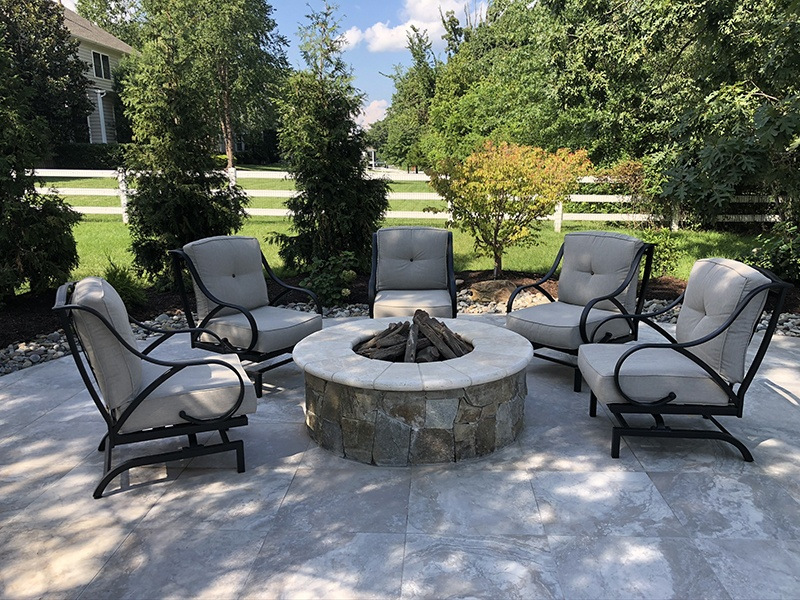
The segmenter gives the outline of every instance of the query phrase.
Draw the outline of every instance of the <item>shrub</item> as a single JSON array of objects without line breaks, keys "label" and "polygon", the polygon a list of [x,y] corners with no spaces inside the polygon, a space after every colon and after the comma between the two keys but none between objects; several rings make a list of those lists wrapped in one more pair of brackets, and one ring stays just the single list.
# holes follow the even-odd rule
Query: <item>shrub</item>
[{"label": "shrub", "polygon": [[310,272],[300,284],[311,289],[316,293],[323,305],[328,306],[340,304],[348,299],[351,292],[348,286],[357,278],[356,269],[358,262],[353,252],[345,251],[337,255],[333,255],[324,259],[316,258],[312,263]]},{"label": "shrub", "polygon": [[796,282],[800,281],[800,236],[797,225],[790,221],[774,224],[771,234],[762,234],[757,237],[758,246],[753,249],[750,254],[739,259],[746,263],[768,269],[787,281]]},{"label": "shrub", "polygon": [[108,264],[103,273],[103,278],[111,284],[120,296],[128,309],[144,308],[147,303],[147,296],[145,292],[145,288],[143,284],[130,267],[122,266],[116,264],[109,257]]},{"label": "shrub", "polygon": [[71,143],[59,145],[53,148],[53,155],[46,164],[52,168],[71,169],[115,169],[121,166],[123,161],[124,144],[105,144]]},{"label": "shrub", "polygon": [[506,248],[517,245],[528,246],[536,243],[541,218],[552,213],[557,202],[565,200],[578,184],[578,178],[588,172],[591,166],[585,151],[571,152],[564,148],[552,154],[542,149],[505,143],[495,144],[490,141],[462,162],[442,162],[431,172],[431,186],[447,200],[454,225],[473,236],[476,251],[493,259],[495,278],[501,272],[503,255]]},{"label": "shrub", "polygon": [[663,277],[669,275],[675,275],[678,270],[679,262],[685,253],[680,248],[678,244],[677,237],[668,229],[651,229],[642,231],[641,235],[642,241],[655,244],[652,269],[652,276],[657,277]]}]

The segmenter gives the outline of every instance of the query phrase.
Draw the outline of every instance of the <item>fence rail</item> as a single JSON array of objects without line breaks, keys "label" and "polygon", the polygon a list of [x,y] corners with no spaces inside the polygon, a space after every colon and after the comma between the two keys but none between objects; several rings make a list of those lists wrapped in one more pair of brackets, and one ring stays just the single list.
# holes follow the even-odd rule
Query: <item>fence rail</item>
[{"label": "fence rail", "polygon": [[[82,188],[62,187],[54,191],[63,196],[119,196],[120,207],[73,206],[76,211],[86,214],[120,214],[127,223],[126,205],[129,192],[126,185],[124,172],[120,170],[87,170],[39,169],[34,172],[36,177],[63,178],[116,178],[119,185],[115,188]],[[554,231],[560,232],[564,221],[641,222],[662,218],[648,213],[583,213],[565,212],[563,203],[558,203],[553,214],[545,219],[554,221]],[[631,196],[619,195],[575,194],[568,199],[573,203],[613,203],[624,204],[633,202]],[[290,173],[283,171],[247,171],[235,169],[227,175],[235,182],[241,179],[291,179]],[[372,178],[386,178],[392,181],[429,181],[429,177],[423,173],[406,173],[401,171],[377,169],[368,172]],[[774,214],[722,214],[717,217],[717,222],[779,222],[779,216]],[[386,217],[390,219],[426,219],[445,220],[450,217],[449,213],[432,213],[416,211],[388,211]],[[389,200],[426,200],[435,201],[443,199],[436,193],[408,192],[391,192],[388,196]],[[292,190],[245,190],[248,196],[254,198],[290,198],[296,193]],[[255,216],[289,216],[289,210],[283,209],[247,208],[246,213]],[[734,199],[734,203],[765,204],[771,201],[768,197],[741,196]],[[673,231],[680,227],[680,215],[676,212],[668,220]],[[54,188],[43,186],[36,189],[45,193]]]}]

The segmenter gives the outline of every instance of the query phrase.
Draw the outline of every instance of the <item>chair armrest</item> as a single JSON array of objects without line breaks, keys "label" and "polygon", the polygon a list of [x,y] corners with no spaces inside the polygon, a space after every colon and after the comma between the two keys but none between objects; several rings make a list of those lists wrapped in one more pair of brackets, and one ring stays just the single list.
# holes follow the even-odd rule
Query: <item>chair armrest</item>
[{"label": "chair armrest", "polygon": [[[670,392],[664,397],[655,401],[642,401],[632,397],[622,389],[620,378],[623,365],[629,358],[639,352],[646,350],[661,349],[676,352],[684,356],[702,368],[709,376],[728,396],[732,402],[737,402],[737,397],[731,385],[727,382],[709,365],[690,351],[689,347],[703,343],[698,340],[688,343],[656,343],[638,344],[625,352],[617,361],[614,371],[614,382],[619,394],[629,402],[636,405],[657,407],[670,403],[678,397],[674,392]],[[712,337],[718,335],[719,330],[710,336]],[[705,336],[702,340],[706,341],[709,336]]]},{"label": "chair armrest", "polygon": [[540,279],[533,283],[517,287],[512,293],[507,301],[506,312],[508,313],[512,312],[514,300],[515,300],[519,293],[526,289],[533,287],[537,289],[541,293],[551,302],[555,302],[555,300],[551,294],[541,287],[543,283],[553,278],[554,275],[562,259],[564,251],[563,243],[553,264],[547,273]]},{"label": "chair armrest", "polygon": [[[630,322],[633,330],[633,322],[637,325],[641,323],[646,325],[659,333],[673,344],[678,342],[653,319],[671,310],[683,302],[683,293],[678,298],[659,310],[648,313],[633,313],[621,312],[620,314],[612,315],[599,322],[591,338],[585,337],[585,343],[597,343],[593,336],[601,329],[601,326],[611,321],[623,319]],[[583,337],[585,334],[585,324],[584,315],[589,312],[582,314],[581,322],[584,327],[581,331]]]},{"label": "chair armrest", "polygon": [[230,369],[236,376],[239,381],[239,392],[236,400],[231,407],[218,416],[205,419],[196,418],[181,410],[178,415],[190,423],[208,425],[223,424],[233,416],[239,409],[243,401],[245,393],[245,383],[235,366],[228,362],[215,357],[206,357],[198,359],[185,361],[171,361],[156,359],[148,355],[136,352],[144,361],[169,368],[153,381],[133,399],[116,421],[114,427],[118,431],[129,417],[146,398],[156,389],[169,379],[185,369],[197,366],[203,366],[215,364]]}]

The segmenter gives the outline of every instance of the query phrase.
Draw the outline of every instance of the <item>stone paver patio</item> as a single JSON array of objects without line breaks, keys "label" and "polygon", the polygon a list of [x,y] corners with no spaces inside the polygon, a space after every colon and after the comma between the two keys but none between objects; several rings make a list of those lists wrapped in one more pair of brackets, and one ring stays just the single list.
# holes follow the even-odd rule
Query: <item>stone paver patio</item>
[{"label": "stone paver patio", "polygon": [[[776,337],[748,396],[744,419],[723,422],[751,448],[757,462],[746,464],[734,448],[714,441],[626,440],[619,460],[610,459],[610,418],[602,411],[595,420],[588,416],[588,393],[573,393],[571,370],[534,359],[528,367],[524,429],[514,443],[486,457],[459,463],[406,467],[376,467],[338,458],[312,443],[304,428],[302,374],[294,364],[281,367],[265,376],[265,393],[248,427],[230,433],[246,443],[247,472],[237,475],[232,454],[134,471],[104,499],[92,500],[91,493],[101,473],[102,455],[95,449],[105,429],[69,357],[0,377],[0,598],[442,598],[800,598],[800,338]],[[163,351],[172,356],[187,355],[186,346],[174,341]],[[503,316],[482,316],[484,322],[503,323]]]}]

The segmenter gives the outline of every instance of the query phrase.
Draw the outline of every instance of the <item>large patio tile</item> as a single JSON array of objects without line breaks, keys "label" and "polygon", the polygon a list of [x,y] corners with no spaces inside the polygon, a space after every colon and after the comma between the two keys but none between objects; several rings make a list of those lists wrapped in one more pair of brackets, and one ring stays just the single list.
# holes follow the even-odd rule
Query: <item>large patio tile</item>
[{"label": "large patio tile", "polygon": [[800,583],[797,578],[800,571],[800,543],[796,541],[768,540],[712,539],[701,539],[696,542],[713,570],[732,598],[746,600],[757,598],[765,600],[797,598],[800,593]]},{"label": "large patio tile", "polygon": [[153,529],[138,528],[126,538],[101,571],[84,590],[83,598],[145,599],[154,598],[235,598],[240,594],[255,559],[264,541],[264,533],[258,532],[216,530],[212,532],[176,527]]},{"label": "large patio tile", "polygon": [[524,458],[517,466],[534,471],[585,471],[589,472],[608,471],[643,471],[642,466],[633,454],[623,447],[619,458],[615,459],[610,456],[611,425],[605,417],[591,419],[587,416],[587,422],[576,422],[564,421],[557,425],[549,425],[526,427],[521,433],[517,440],[523,452]]},{"label": "large patio tile", "polygon": [[401,533],[361,533],[331,532],[323,526],[308,532],[286,530],[270,532],[253,563],[251,573],[241,593],[241,598],[302,598],[358,599],[363,598],[387,599],[400,597],[405,535]]},{"label": "large patio tile", "polygon": [[101,572],[108,560],[130,533],[130,529],[123,527],[94,528],[50,527],[41,530],[23,524],[4,527],[0,532],[0,598],[38,598],[47,596],[59,598],[77,598],[88,584]]},{"label": "large patio tile", "polygon": [[[157,485],[152,484],[154,469],[136,469],[132,471],[126,489],[121,493],[109,493],[101,499],[94,499],[92,494],[101,476],[100,465],[82,463],[54,482],[26,507],[18,512],[11,520],[12,524],[45,530],[51,528],[66,527],[77,531],[107,528],[118,526],[133,529],[169,487],[168,483],[178,477],[176,472]],[[109,489],[113,491],[114,483]]]},{"label": "large patio tile", "polygon": [[235,473],[229,475],[216,471],[186,470],[175,484],[168,489],[141,521],[140,528],[153,529],[170,528],[235,530],[265,533],[270,527],[293,478],[294,472],[265,473],[248,477]]},{"label": "large patio tile", "polygon": [[[247,426],[231,430],[229,434],[231,439],[244,441],[245,460],[246,472],[239,476],[247,478],[274,471],[294,473],[310,443],[304,424],[294,423],[272,423],[250,422]],[[227,452],[193,458],[188,464],[188,469],[217,469],[227,471],[233,469],[234,473],[236,468],[235,453]],[[219,442],[217,434],[213,432],[210,443]]]},{"label": "large patio tile", "polygon": [[545,532],[549,535],[669,536],[681,537],[686,536],[686,531],[662,497],[646,473],[628,472],[608,472],[586,473],[562,472],[540,472],[531,474],[533,487],[538,503]]},{"label": "large patio tile", "polygon": [[443,535],[543,535],[544,531],[528,474],[523,471],[494,471],[482,473],[473,469],[461,469],[454,465],[416,468],[412,477],[409,503],[408,532]]},{"label": "large patio tile", "polygon": [[452,536],[410,534],[406,542],[402,595],[403,599],[422,598],[522,598],[527,599],[564,597],[559,583],[555,564],[545,537],[520,535]]},{"label": "large patio tile", "polygon": [[728,476],[717,474],[693,473],[650,473],[651,478],[663,497],[691,535],[701,538],[774,539],[800,540],[800,504],[769,477],[761,475]]},{"label": "large patio tile", "polygon": [[551,550],[558,567],[558,575],[566,597],[573,599],[627,599],[640,598],[649,599],[686,598],[729,598],[727,591],[694,543],[687,538],[657,537],[579,536],[575,537],[549,536]]},{"label": "large patio tile", "polygon": [[351,470],[346,469],[326,471],[299,468],[275,518],[275,528],[281,531],[347,533],[405,533],[408,515],[409,493],[411,475],[409,469],[374,468],[367,470],[358,467]]}]

